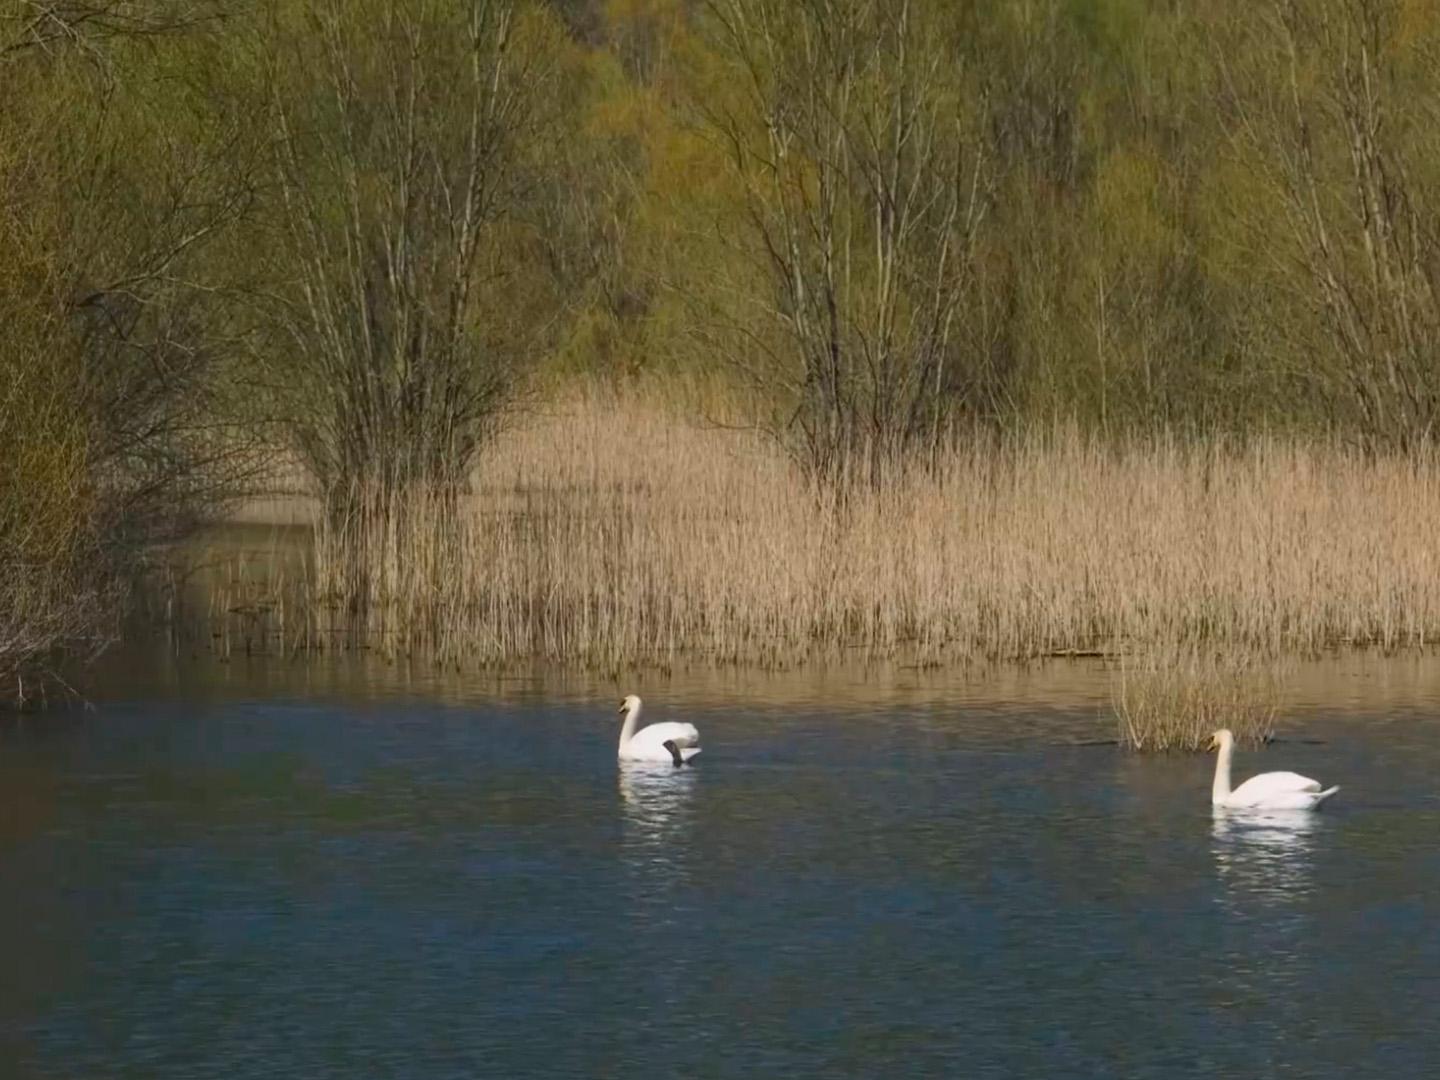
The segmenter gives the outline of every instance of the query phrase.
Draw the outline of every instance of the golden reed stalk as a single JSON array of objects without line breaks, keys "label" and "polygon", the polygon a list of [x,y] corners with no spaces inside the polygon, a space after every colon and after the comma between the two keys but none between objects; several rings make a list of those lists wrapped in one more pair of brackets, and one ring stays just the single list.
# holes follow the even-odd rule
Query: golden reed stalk
[{"label": "golden reed stalk", "polygon": [[844,499],[812,489],[774,446],[756,436],[689,423],[656,401],[591,394],[517,426],[492,449],[472,490],[456,502],[421,493],[317,532],[309,618],[320,635],[323,612],[344,618],[350,631],[395,651],[426,650],[445,660],[495,663],[538,658],[613,668],[670,664],[682,658],[779,666],[811,659],[903,657],[919,664],[1046,655],[1067,650],[1117,650],[1145,643],[1210,642],[1266,656],[1360,642],[1390,648],[1427,643],[1440,635],[1440,475],[1433,462],[1363,456],[1342,448],[1261,440],[1239,448],[1152,440],[1115,447],[1062,430],[1003,447],[981,442],[949,451],[931,472],[912,471],[879,488],[858,485]]},{"label": "golden reed stalk", "polygon": [[1212,643],[1160,641],[1140,643],[1118,658],[1112,681],[1113,707],[1121,745],[1140,751],[1201,750],[1215,731],[1226,727],[1242,742],[1259,745],[1272,736],[1283,693],[1287,662],[1280,656]]}]

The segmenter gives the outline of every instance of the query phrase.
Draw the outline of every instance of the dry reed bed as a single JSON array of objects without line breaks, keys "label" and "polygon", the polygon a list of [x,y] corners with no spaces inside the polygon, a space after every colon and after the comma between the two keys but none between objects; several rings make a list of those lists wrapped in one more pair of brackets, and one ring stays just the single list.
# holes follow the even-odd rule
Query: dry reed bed
[{"label": "dry reed bed", "polygon": [[488,662],[539,657],[606,665],[665,664],[683,656],[776,664],[832,655],[909,656],[920,662],[1022,657],[1140,642],[1212,641],[1266,653],[1312,650],[1346,642],[1394,647],[1424,643],[1440,636],[1440,471],[1433,462],[1366,458],[1342,449],[1260,441],[1239,449],[1155,441],[1115,448],[1063,432],[1003,447],[980,443],[951,452],[933,474],[915,474],[843,499],[811,490],[773,446],[753,435],[689,424],[657,404],[596,396],[525,423],[501,439],[448,529],[443,504],[423,497],[318,533],[314,610],[350,611],[370,640]]}]

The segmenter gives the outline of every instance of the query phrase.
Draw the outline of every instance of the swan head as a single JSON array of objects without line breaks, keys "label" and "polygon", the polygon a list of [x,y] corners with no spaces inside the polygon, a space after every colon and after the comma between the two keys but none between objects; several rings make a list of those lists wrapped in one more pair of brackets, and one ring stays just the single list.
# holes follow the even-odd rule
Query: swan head
[{"label": "swan head", "polygon": [[636,695],[631,694],[626,696],[620,705],[618,712],[621,717],[626,716],[640,707],[641,703],[641,699]]},{"label": "swan head", "polygon": [[1232,732],[1228,729],[1220,729],[1213,733],[1207,745],[1207,750],[1225,749],[1233,745],[1234,739]]}]

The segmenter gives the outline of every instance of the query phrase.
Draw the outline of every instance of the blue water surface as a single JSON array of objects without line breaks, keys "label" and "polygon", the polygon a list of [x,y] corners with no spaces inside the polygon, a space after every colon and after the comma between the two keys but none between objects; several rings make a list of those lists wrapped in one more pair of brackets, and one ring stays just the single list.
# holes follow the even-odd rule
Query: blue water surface
[{"label": "blue water surface", "polygon": [[0,1075],[28,1078],[689,1077],[1421,1077],[1440,1060],[1440,798],[1440,714],[1422,702],[1381,722],[1361,709],[1310,708],[1296,737],[1238,759],[1239,773],[1286,767],[1344,786],[1324,813],[1291,821],[1213,819],[1208,804],[1210,758],[1137,758],[1086,739],[1110,733],[1091,702],[903,695],[858,704],[833,685],[801,697],[688,695],[678,683],[653,700],[650,719],[686,718],[700,725],[706,748],[695,769],[620,770],[614,759],[616,693],[447,693],[181,687],[3,727],[0,765]]}]

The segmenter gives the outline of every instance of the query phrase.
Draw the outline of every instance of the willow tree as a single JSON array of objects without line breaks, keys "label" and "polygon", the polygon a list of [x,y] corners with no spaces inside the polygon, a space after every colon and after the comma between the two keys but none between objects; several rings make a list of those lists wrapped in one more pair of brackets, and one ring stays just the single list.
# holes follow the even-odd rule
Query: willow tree
[{"label": "willow tree", "polygon": [[542,7],[522,0],[372,0],[359,9],[351,0],[309,0],[279,12],[264,33],[265,87],[278,132],[274,161],[272,282],[265,290],[267,396],[293,450],[324,491],[333,516],[346,514],[360,496],[377,508],[415,487],[453,491],[462,482],[515,392],[529,333],[553,314],[531,265],[540,261],[523,213],[557,128],[566,89],[561,83],[564,30]]},{"label": "willow tree", "polygon": [[871,0],[713,0],[707,12],[714,47],[726,65],[700,108],[724,150],[735,193],[730,216],[718,229],[738,256],[724,262],[728,280],[706,282],[702,316],[710,345],[754,386],[769,407],[763,421],[817,477],[846,474],[861,456],[878,464],[938,445],[957,414],[990,414],[1003,403],[1003,380],[991,366],[976,311],[981,269],[977,253],[990,195],[976,93],[968,86],[947,5]]}]

